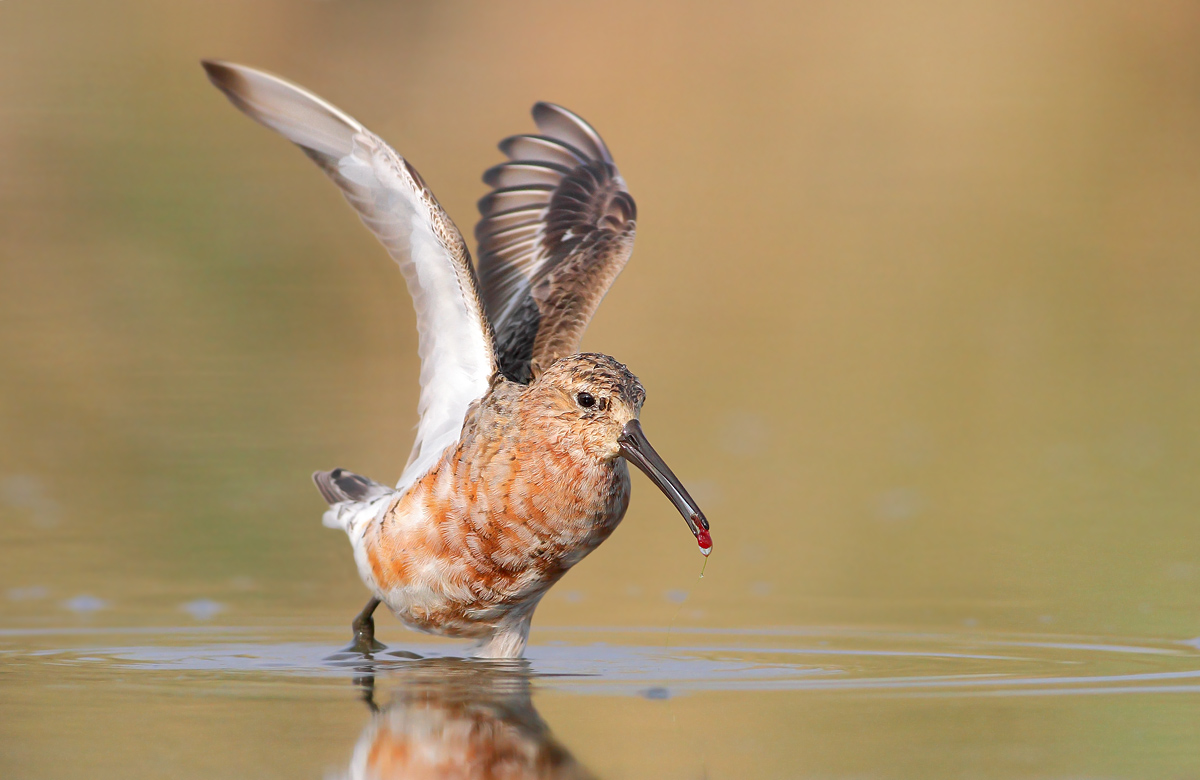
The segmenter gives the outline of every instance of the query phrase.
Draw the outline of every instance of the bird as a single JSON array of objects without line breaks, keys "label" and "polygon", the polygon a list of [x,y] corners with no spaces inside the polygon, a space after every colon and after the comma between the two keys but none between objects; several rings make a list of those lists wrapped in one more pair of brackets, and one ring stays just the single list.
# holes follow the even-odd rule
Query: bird
[{"label": "bird", "polygon": [[[504,778],[508,780],[590,780],[594,777],[557,738],[532,704],[533,673],[527,661],[483,664],[463,659],[436,657],[389,664],[353,680],[371,714],[354,748],[347,769],[339,778],[381,780],[423,778]],[[385,669],[393,683],[387,703],[377,703],[376,678]]]},{"label": "bird", "polygon": [[240,111],[296,144],[329,177],[399,266],[416,310],[420,364],[419,419],[411,452],[394,488],[340,468],[312,474],[328,507],[322,522],[348,534],[359,575],[373,595],[352,623],[351,651],[368,655],[384,648],[375,638],[373,612],[384,603],[409,629],[472,641],[474,657],[509,659],[523,656],[534,611],[548,589],[611,534],[625,514],[630,498],[629,462],[644,472],[675,505],[705,556],[713,549],[709,522],[688,491],[650,444],[639,420],[646,390],[627,366],[604,354],[579,351],[582,335],[606,293],[631,256],[636,228],[636,205],[601,136],[578,115],[554,103],[538,102],[531,111],[538,133],[513,135],[498,145],[508,159],[483,174],[490,191],[479,203],[477,267],[462,235],[411,163],[358,121],[310,91],[264,71],[220,60],[201,61],[209,79]]}]

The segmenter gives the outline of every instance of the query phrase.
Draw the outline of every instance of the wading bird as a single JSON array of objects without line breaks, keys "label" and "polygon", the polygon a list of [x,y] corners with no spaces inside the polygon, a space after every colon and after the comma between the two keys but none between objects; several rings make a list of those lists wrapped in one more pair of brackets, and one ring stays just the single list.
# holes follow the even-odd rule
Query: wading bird
[{"label": "wading bird", "polygon": [[705,556],[712,548],[708,520],[651,445],[637,420],[646,394],[638,379],[614,358],[578,351],[581,337],[602,298],[630,257],[635,233],[636,207],[603,140],[585,121],[563,107],[538,102],[531,113],[541,134],[512,136],[499,145],[510,161],[493,167],[483,176],[492,191],[479,202],[479,269],[474,268],[464,239],[412,165],[356,120],[315,95],[275,76],[240,65],[205,60],[207,75],[238,109],[295,143],[339,186],[349,203],[401,268],[416,310],[421,364],[418,428],[411,455],[394,489],[343,469],[314,473],[314,481],[329,505],[323,523],[348,533],[361,577],[374,595],[354,621],[355,651],[377,650],[372,613],[382,601],[409,627],[425,632],[476,640],[479,657],[510,658],[523,654],[534,609],[550,586],[610,535],[625,513],[631,493],[627,460],[643,470],[679,509]]}]

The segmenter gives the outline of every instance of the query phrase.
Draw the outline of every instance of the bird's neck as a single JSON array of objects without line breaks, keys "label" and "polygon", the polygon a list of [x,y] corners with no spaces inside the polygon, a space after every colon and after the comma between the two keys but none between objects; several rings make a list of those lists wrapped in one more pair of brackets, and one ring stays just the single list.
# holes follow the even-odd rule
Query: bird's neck
[{"label": "bird's neck", "polygon": [[524,548],[564,571],[606,539],[623,516],[629,500],[629,474],[623,458],[602,459],[583,442],[568,420],[523,402],[521,387],[507,383],[494,389],[468,417],[458,452],[449,455],[442,467],[454,470],[454,482],[472,484],[477,497],[476,510],[460,519],[478,532],[506,539],[528,541]]}]

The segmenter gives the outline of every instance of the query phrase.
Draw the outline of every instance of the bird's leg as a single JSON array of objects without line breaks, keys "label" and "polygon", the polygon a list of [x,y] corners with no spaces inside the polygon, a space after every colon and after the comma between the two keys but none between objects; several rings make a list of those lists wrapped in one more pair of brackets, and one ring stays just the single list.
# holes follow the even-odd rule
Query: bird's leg
[{"label": "bird's leg", "polygon": [[385,649],[385,645],[375,640],[374,635],[374,621],[372,615],[381,602],[379,598],[372,597],[354,620],[352,624],[353,640],[348,650],[366,655]]},{"label": "bird's leg", "polygon": [[521,657],[528,640],[532,615],[531,610],[509,620],[499,627],[491,637],[483,641],[473,652],[473,657],[477,658],[500,659],[515,659]]},{"label": "bird's leg", "polygon": [[379,713],[380,709],[375,700],[375,677],[373,673],[362,677],[354,678],[353,682],[358,688],[363,701],[373,714]]}]

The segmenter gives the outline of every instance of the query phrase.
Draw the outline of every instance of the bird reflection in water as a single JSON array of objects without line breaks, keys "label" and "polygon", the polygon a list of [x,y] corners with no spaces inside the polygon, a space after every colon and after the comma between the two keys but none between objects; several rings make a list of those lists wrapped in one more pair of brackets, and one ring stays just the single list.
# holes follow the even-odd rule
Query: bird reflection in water
[{"label": "bird reflection in water", "polygon": [[[355,747],[347,776],[351,778],[548,778],[593,778],[555,738],[534,709],[531,698],[531,674],[528,662],[492,662],[439,658],[371,664],[356,681],[372,714]],[[387,702],[375,686],[378,674],[387,682]]]}]

